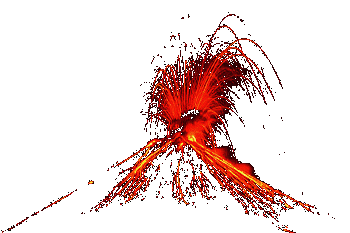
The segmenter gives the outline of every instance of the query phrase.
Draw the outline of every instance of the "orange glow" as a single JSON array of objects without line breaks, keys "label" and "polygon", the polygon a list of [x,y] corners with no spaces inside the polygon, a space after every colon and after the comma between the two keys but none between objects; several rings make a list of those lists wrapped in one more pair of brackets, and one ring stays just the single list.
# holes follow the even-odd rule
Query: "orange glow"
[{"label": "orange glow", "polygon": [[[92,209],[93,211],[108,205],[115,197],[122,197],[125,203],[141,195],[146,191],[151,181],[151,177],[146,177],[145,174],[154,167],[153,162],[158,158],[164,156],[171,156],[175,151],[171,149],[174,145],[177,148],[181,147],[181,156],[177,164],[177,168],[172,183],[173,197],[189,206],[192,196],[198,196],[209,200],[213,198],[208,191],[211,185],[207,176],[202,172],[192,174],[190,185],[189,189],[184,190],[180,179],[181,167],[183,163],[186,163],[186,156],[190,155],[203,161],[209,172],[218,182],[221,186],[223,190],[229,191],[234,198],[244,207],[246,213],[261,214],[278,222],[279,213],[284,210],[292,209],[295,207],[300,206],[309,211],[314,212],[314,207],[310,205],[302,203],[261,181],[244,171],[239,169],[230,162],[221,156],[217,154],[211,149],[195,141],[194,136],[187,139],[182,137],[175,140],[166,138],[153,143],[142,149],[133,156],[138,156],[139,158],[126,177],[115,186],[108,196]],[[162,166],[158,165],[156,171],[160,170]],[[194,168],[194,164],[190,165]]]},{"label": "orange glow", "polygon": [[[208,43],[204,44],[196,59],[186,60],[179,56],[174,65],[169,65],[158,71],[154,81],[151,102],[149,109],[149,122],[156,120],[163,123],[167,128],[167,135],[164,139],[153,139],[144,147],[137,152],[121,162],[115,164],[111,168],[120,166],[133,159],[137,160],[135,164],[129,168],[122,171],[120,180],[103,200],[90,210],[95,211],[109,205],[114,198],[118,197],[122,199],[123,204],[139,197],[146,191],[153,179],[145,173],[156,173],[164,167],[156,163],[158,158],[179,155],[174,164],[175,168],[171,177],[172,196],[178,201],[187,205],[192,204],[191,197],[197,196],[208,200],[213,198],[209,192],[212,186],[209,175],[215,178],[218,184],[242,205],[246,213],[261,214],[277,223],[280,212],[297,207],[302,207],[308,211],[313,211],[315,207],[298,201],[252,176],[252,167],[248,164],[234,164],[225,156],[228,152],[217,148],[217,144],[214,133],[221,127],[228,134],[224,124],[224,115],[228,112],[235,112],[235,106],[229,98],[229,93],[235,88],[242,90],[250,99],[256,91],[266,104],[265,94],[274,96],[261,70],[244,52],[240,44],[243,40],[253,45],[268,59],[263,50],[252,40],[243,38],[238,40],[232,29],[226,26],[221,26],[215,32]],[[224,29],[230,30],[235,37],[234,41],[221,50],[214,51],[214,39],[217,32]],[[192,168],[193,173],[189,178],[189,187],[185,189],[180,178],[181,168],[185,163]],[[203,162],[207,175],[191,161],[187,161],[189,156]],[[41,210],[41,211],[57,203],[73,193],[73,192],[65,196]],[[284,231],[290,232],[284,225]],[[95,181],[88,181],[89,186]],[[27,220],[27,218],[17,224],[18,225]]]},{"label": "orange glow", "polygon": [[[235,37],[235,35],[231,28],[224,26],[220,26],[215,32],[210,41],[203,46],[203,52],[198,54],[197,58],[193,60],[185,60],[179,56],[175,65],[168,65],[163,69],[159,70],[154,81],[152,96],[152,102],[149,109],[149,121],[157,120],[164,123],[167,127],[168,136],[175,136],[179,134],[185,136],[191,132],[195,137],[198,142],[211,148],[216,148],[216,143],[214,132],[218,126],[225,127],[223,121],[223,115],[228,112],[235,112],[235,107],[232,101],[227,97],[232,87],[236,87],[244,91],[250,99],[255,91],[259,94],[266,103],[264,89],[273,97],[271,90],[258,66],[244,53],[240,43],[243,41],[247,41],[253,44],[267,58],[266,54],[263,51],[255,42],[245,38],[237,39],[223,49],[215,51],[215,55],[212,55],[215,35],[221,29],[229,29]],[[244,63],[248,68],[243,68]]]},{"label": "orange glow", "polygon": [[[207,43],[202,43],[201,50],[197,54],[186,59],[180,55],[175,62],[157,70],[147,101],[149,101],[147,124],[162,122],[166,127],[167,134],[164,138],[154,139],[134,154],[116,165],[117,167],[133,158],[138,158],[133,166],[120,172],[125,177],[118,182],[104,199],[91,209],[96,211],[112,202],[116,196],[123,198],[125,203],[137,198],[141,191],[145,191],[154,178],[145,175],[153,166],[153,161],[163,154],[176,156],[177,160],[177,168],[173,175],[172,185],[173,197],[189,206],[189,198],[195,196],[199,192],[203,198],[210,199],[216,198],[209,194],[209,188],[213,187],[210,181],[203,172],[203,169],[207,169],[220,185],[222,190],[227,190],[242,206],[246,213],[252,212],[256,214],[262,213],[264,217],[270,217],[278,222],[278,209],[282,210],[293,209],[293,206],[299,205],[310,213],[315,207],[297,200],[264,182],[255,174],[254,167],[249,163],[242,163],[237,159],[227,130],[225,117],[229,114],[233,113],[238,116],[235,106],[235,97],[240,98],[234,91],[240,88],[250,101],[257,95],[261,96],[263,101],[267,104],[265,96],[269,95],[274,99],[273,93],[265,78],[264,74],[259,66],[243,52],[241,41],[248,41],[257,47],[270,63],[281,87],[281,82],[274,68],[266,54],[256,42],[243,38],[239,39],[231,28],[221,23],[228,15],[222,20],[217,29]],[[214,40],[218,31],[223,29],[231,31],[235,39],[232,43],[214,51]],[[186,158],[192,169],[192,178],[188,188],[183,188],[180,179],[181,164]],[[227,137],[230,145],[218,147],[215,134],[222,131]],[[185,152],[185,148],[193,152],[205,164],[195,165],[191,159],[193,155]],[[154,171],[157,172],[161,169],[159,164]],[[282,230],[290,232],[286,227],[282,229],[278,226]]]},{"label": "orange glow", "polygon": [[196,138],[193,134],[189,134],[187,138],[188,138],[188,140],[192,142],[196,142]]}]

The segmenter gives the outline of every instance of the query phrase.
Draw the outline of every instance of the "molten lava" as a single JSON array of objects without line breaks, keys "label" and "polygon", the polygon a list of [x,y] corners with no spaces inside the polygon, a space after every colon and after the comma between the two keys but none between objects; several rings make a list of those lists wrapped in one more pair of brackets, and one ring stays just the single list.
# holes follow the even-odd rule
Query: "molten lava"
[{"label": "molten lava", "polygon": [[[216,31],[209,42],[203,45],[202,50],[195,59],[185,60],[179,56],[175,65],[169,65],[158,71],[154,84],[149,111],[150,122],[156,120],[163,123],[167,128],[167,136],[162,139],[154,139],[139,151],[123,161],[112,167],[118,167],[135,160],[135,164],[120,173],[120,180],[107,196],[91,210],[97,210],[111,203],[114,198],[119,197],[125,203],[142,196],[157,177],[162,176],[162,171],[166,170],[171,178],[170,182],[158,183],[168,187],[175,199],[188,205],[195,205],[195,197],[209,200],[215,197],[216,193],[222,191],[229,192],[234,199],[241,204],[247,213],[261,214],[278,222],[278,217],[281,212],[299,206],[309,211],[314,211],[312,206],[302,203],[262,182],[233,164],[218,153],[215,132],[222,126],[227,134],[224,123],[224,115],[228,112],[235,112],[235,106],[228,96],[236,88],[242,90],[250,99],[256,91],[266,103],[265,94],[273,96],[270,87],[258,66],[242,51],[241,42],[249,42],[253,45],[268,59],[262,49],[254,41],[247,39],[237,39],[223,49],[214,50],[214,38],[218,30],[229,30],[235,35],[229,27],[221,26]],[[160,163],[166,159],[170,160],[169,165]],[[181,174],[189,171],[189,175],[185,176]],[[94,185],[95,181],[90,181],[88,185]],[[62,198],[63,199],[72,194],[73,192]],[[285,225],[283,230],[288,231]]]},{"label": "molten lava", "polygon": [[[218,183],[222,191],[228,191],[244,208],[246,213],[250,212],[270,218],[277,222],[281,211],[300,206],[307,210],[312,212],[313,206],[302,203],[262,182],[236,166],[216,152],[217,146],[214,133],[220,126],[225,128],[223,117],[226,112],[234,112],[235,106],[228,96],[233,87],[242,89],[250,99],[254,92],[258,92],[266,104],[264,89],[269,95],[273,95],[261,71],[255,63],[245,55],[240,44],[243,41],[251,42],[266,56],[260,47],[254,42],[248,39],[237,39],[222,50],[212,55],[212,40],[203,47],[204,52],[200,54],[193,60],[184,60],[178,57],[176,64],[159,70],[155,79],[150,108],[150,122],[154,119],[164,123],[167,128],[167,137],[150,141],[145,147],[130,157],[114,166],[119,166],[132,159],[137,159],[136,164],[122,172],[125,177],[115,186],[110,194],[93,209],[97,210],[107,205],[116,197],[121,197],[125,203],[143,195],[161,169],[168,169],[173,171],[171,185],[172,194],[179,202],[196,205],[193,197],[200,197],[208,200],[214,197],[212,190],[214,186],[213,182]],[[173,156],[170,168],[157,162],[160,158]],[[186,182],[180,174],[191,169],[191,174]],[[221,26],[218,30],[224,28],[232,30],[225,26]],[[194,160],[201,161],[200,165],[196,164]],[[283,230],[288,231],[285,225]],[[245,63],[247,68],[242,68]],[[150,177],[151,172],[155,175]],[[185,165],[188,169],[184,169]]]},{"label": "molten lava", "polygon": [[[262,182],[254,177],[238,169],[231,163],[210,149],[197,142],[195,136],[191,135],[187,137],[157,139],[153,140],[146,146],[136,153],[116,166],[119,166],[133,158],[138,157],[136,164],[130,169],[124,179],[118,183],[107,197],[94,208],[96,210],[108,205],[115,197],[122,197],[125,203],[139,196],[141,197],[157,174],[153,176],[146,175],[150,173],[156,173],[161,170],[163,165],[158,163],[157,160],[166,157],[175,156],[177,163],[172,165],[173,175],[171,186],[174,198],[186,204],[196,205],[194,197],[198,197],[210,200],[214,197],[210,190],[214,189],[210,175],[214,178],[221,187],[221,190],[226,190],[242,205],[247,213],[253,213],[271,218],[276,222],[281,211],[300,206],[309,211],[313,210],[312,206],[302,203]],[[181,179],[181,172],[187,172],[183,167],[188,166],[188,162],[191,167],[192,173],[187,184]],[[205,167],[188,161],[188,157],[194,157],[202,162]],[[204,172],[204,169],[209,171],[210,176]],[[180,158],[176,157],[180,152]],[[164,164],[165,169],[169,169]]]}]

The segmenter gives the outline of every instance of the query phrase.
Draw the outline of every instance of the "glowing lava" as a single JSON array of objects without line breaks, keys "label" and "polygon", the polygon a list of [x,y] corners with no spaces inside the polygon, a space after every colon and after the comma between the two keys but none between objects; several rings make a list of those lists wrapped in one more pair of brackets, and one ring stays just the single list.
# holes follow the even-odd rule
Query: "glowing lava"
[{"label": "glowing lava", "polygon": [[211,200],[213,197],[209,191],[212,185],[208,176],[195,164],[190,163],[194,172],[190,178],[189,187],[187,187],[182,183],[180,173],[184,170],[180,168],[188,163],[187,159],[189,155],[197,158],[204,162],[206,168],[221,186],[222,190],[227,190],[244,208],[247,213],[261,214],[265,217],[269,217],[278,222],[278,217],[282,210],[292,209],[298,205],[309,211],[313,211],[313,207],[309,205],[302,203],[262,182],[254,177],[238,169],[228,161],[210,149],[198,143],[193,135],[186,137],[181,137],[174,139],[165,138],[160,140],[156,139],[152,141],[146,146],[126,160],[118,164],[118,166],[124,163],[128,160],[134,157],[139,157],[138,161],[130,170],[126,177],[114,187],[111,193],[101,202],[94,209],[96,210],[108,205],[115,197],[121,197],[127,202],[143,194],[146,190],[153,179],[147,173],[156,171],[162,169],[160,164],[157,170],[153,167],[158,166],[156,160],[161,157],[170,157],[180,152],[181,156],[177,161],[176,170],[174,173],[172,184],[173,195],[177,200],[186,204],[196,204],[189,201],[195,196]]},{"label": "glowing lava", "polygon": [[[209,175],[202,172],[204,168],[187,160],[190,156],[203,162],[205,169],[220,185],[222,190],[228,191],[244,208],[246,213],[253,213],[271,218],[277,222],[281,211],[300,206],[307,210],[312,212],[313,206],[302,203],[264,183],[235,166],[216,152],[216,142],[214,133],[217,128],[224,125],[223,115],[229,111],[234,112],[235,107],[228,97],[233,87],[242,89],[250,98],[254,92],[258,93],[266,103],[264,90],[272,96],[270,88],[258,66],[249,58],[245,55],[240,44],[243,40],[253,44],[266,56],[260,47],[254,42],[248,39],[237,39],[215,55],[211,55],[212,45],[212,40],[203,46],[203,51],[196,59],[188,61],[178,57],[176,64],[159,70],[154,82],[154,86],[152,94],[152,103],[150,107],[150,122],[154,119],[164,123],[167,128],[167,137],[162,139],[154,139],[138,152],[115,166],[123,164],[133,158],[138,160],[133,167],[124,171],[127,175],[114,187],[112,191],[104,200],[94,207],[95,210],[107,205],[116,197],[122,197],[124,203],[144,194],[152,181],[152,177],[146,174],[155,173],[164,168],[156,161],[162,157],[176,157],[176,165],[171,164],[174,169],[171,187],[173,197],[186,204],[196,204],[191,202],[191,198],[195,196],[207,199],[214,198],[209,191],[212,186]],[[186,187],[180,175],[185,164],[191,166],[192,174]],[[226,26],[221,26],[214,34],[220,29],[226,28],[234,32]],[[242,68],[245,63],[247,68]],[[181,154],[178,158],[174,155]],[[283,230],[288,231],[286,226]]]},{"label": "glowing lava", "polygon": [[[260,95],[266,105],[265,95],[271,95],[274,100],[272,89],[266,81],[263,71],[243,51],[241,41],[253,43],[262,53],[270,63],[281,87],[281,82],[273,66],[265,53],[258,44],[251,40],[244,38],[238,39],[233,30],[226,25],[221,25],[222,21],[217,29],[207,43],[202,43],[201,50],[196,57],[192,56],[186,59],[180,55],[174,64],[169,64],[164,69],[159,68],[153,83],[151,91],[148,95],[149,106],[147,123],[162,123],[166,128],[167,135],[163,138],[152,139],[147,145],[131,156],[116,165],[118,167],[132,158],[138,158],[136,163],[131,167],[120,172],[124,176],[106,197],[93,208],[97,212],[101,207],[109,205],[116,196],[122,197],[126,203],[139,196],[141,191],[145,191],[154,177],[145,174],[152,169],[154,160],[165,154],[177,159],[177,168],[173,175],[172,185],[173,197],[189,206],[188,198],[194,196],[199,192],[203,198],[214,199],[209,193],[209,187],[213,187],[210,181],[203,172],[203,169],[207,169],[220,185],[222,190],[227,190],[242,206],[246,213],[252,212],[256,214],[262,213],[266,217],[271,217],[277,221],[279,215],[275,210],[280,209],[284,210],[291,209],[293,205],[299,205],[309,212],[315,207],[296,200],[262,181],[255,173],[253,166],[248,163],[241,163],[236,157],[227,131],[225,115],[233,113],[238,115],[234,102],[239,96],[233,91],[241,89],[251,102],[256,95]],[[214,39],[218,31],[224,29],[230,30],[236,39],[225,48],[220,47],[214,52]],[[185,161],[192,166],[192,176],[189,187],[183,188],[180,181],[180,165]],[[215,135],[219,131],[224,132],[230,142],[229,146],[217,146]],[[194,153],[205,164],[205,168],[193,163],[193,153],[184,152],[186,148]],[[155,168],[155,172],[160,171],[160,164]],[[286,232],[288,228],[278,227]]]}]

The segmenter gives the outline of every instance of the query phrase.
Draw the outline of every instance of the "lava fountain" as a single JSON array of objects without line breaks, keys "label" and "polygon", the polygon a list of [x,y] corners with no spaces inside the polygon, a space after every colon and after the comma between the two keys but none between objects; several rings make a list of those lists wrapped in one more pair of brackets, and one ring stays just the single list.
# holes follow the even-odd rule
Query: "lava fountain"
[{"label": "lava fountain", "polygon": [[[165,125],[167,134],[164,138],[151,140],[146,146],[128,158],[111,167],[121,167],[131,162],[133,164],[119,174],[121,178],[109,194],[99,203],[90,210],[96,211],[103,207],[107,206],[117,197],[122,200],[122,204],[137,198],[147,191],[152,181],[150,174],[169,168],[158,162],[160,158],[175,156],[171,163],[171,181],[169,185],[173,198],[188,205],[195,205],[192,196],[210,200],[216,196],[211,193],[213,178],[222,191],[227,191],[244,209],[246,213],[251,213],[269,218],[278,223],[280,212],[298,207],[313,212],[315,207],[300,202],[259,180],[241,169],[219,153],[215,136],[215,132],[219,129],[223,130],[228,137],[228,132],[225,127],[224,115],[230,112],[236,113],[235,105],[229,95],[236,89],[244,92],[250,99],[256,92],[266,104],[266,94],[274,97],[272,91],[261,70],[244,52],[241,46],[242,42],[249,43],[266,57],[279,83],[279,78],[266,54],[254,41],[244,38],[238,39],[230,27],[222,25],[215,32],[208,43],[203,44],[196,58],[187,60],[179,56],[174,65],[168,65],[163,69],[159,69],[155,78],[151,95],[151,103],[149,107],[149,123],[160,122]],[[233,42],[214,51],[214,39],[219,30],[229,30],[235,38]],[[192,172],[185,184],[181,174],[185,165],[190,168]],[[188,160],[189,156],[201,162],[200,165]],[[71,195],[75,191],[46,207],[43,210]],[[281,229],[289,231],[286,226],[280,224]],[[88,185],[94,185],[94,181],[90,181]],[[20,221],[16,226],[27,220]]]},{"label": "lava fountain", "polygon": [[[149,110],[149,121],[162,122],[167,128],[167,136],[162,139],[154,139],[138,152],[114,166],[119,166],[132,159],[138,160],[133,166],[123,171],[125,177],[116,185],[106,198],[91,210],[97,210],[108,205],[116,197],[122,197],[124,204],[142,195],[147,189],[153,180],[145,174],[158,171],[165,168],[155,161],[161,157],[169,157],[176,153],[181,155],[175,163],[171,186],[173,198],[188,205],[196,203],[191,202],[191,197],[195,196],[207,199],[213,198],[209,190],[211,186],[210,176],[214,177],[221,189],[229,192],[244,208],[246,213],[261,214],[278,222],[278,217],[281,212],[299,206],[308,211],[313,211],[314,207],[300,202],[261,181],[240,169],[218,153],[215,132],[220,126],[228,135],[224,122],[224,115],[228,112],[235,112],[235,107],[228,94],[235,88],[243,90],[250,100],[253,93],[258,93],[266,104],[265,96],[273,94],[261,70],[244,52],[241,45],[243,41],[248,42],[255,46],[265,57],[270,62],[263,50],[253,41],[249,39],[237,39],[232,29],[226,26],[221,26],[215,32],[210,41],[202,46],[202,50],[195,59],[185,60],[179,56],[175,64],[159,70],[154,81]],[[230,30],[236,39],[230,44],[213,55],[213,39],[218,30]],[[189,154],[203,162],[205,169],[210,173],[205,173],[195,164],[190,164],[193,172],[188,186],[183,184],[180,174]],[[280,81],[272,65],[276,78]],[[288,226],[281,226],[286,231]]]}]

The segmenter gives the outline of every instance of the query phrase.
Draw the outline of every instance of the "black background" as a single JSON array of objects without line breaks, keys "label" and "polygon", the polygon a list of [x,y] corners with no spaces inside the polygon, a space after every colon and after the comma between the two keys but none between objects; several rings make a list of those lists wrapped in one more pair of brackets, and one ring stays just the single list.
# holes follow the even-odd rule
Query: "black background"
[{"label": "black background", "polygon": [[344,170],[340,164],[344,161],[339,134],[342,108],[339,103],[341,99],[339,67],[339,59],[333,38],[337,30],[333,25],[340,25],[342,21],[323,6],[323,11],[296,6],[249,5],[239,6],[232,3],[190,9],[186,7],[162,6],[98,6],[21,6],[19,10],[25,12],[21,17],[10,16],[8,21],[16,25],[9,34],[11,53],[9,57],[11,73],[7,74],[9,83],[5,85],[4,114],[7,120],[3,122],[5,138],[1,159],[4,212],[8,213],[5,220],[11,225],[76,189],[77,185],[88,182],[115,163],[129,156],[147,144],[154,134],[146,124],[147,120],[148,100],[156,70],[177,57],[176,48],[172,48],[171,36],[180,34],[180,42],[197,44],[198,40],[207,41],[226,15],[235,14],[226,21],[239,38],[244,37],[252,39],[264,50],[277,72],[282,84],[282,89],[260,52],[247,45],[250,57],[270,75],[266,80],[271,84],[276,100],[268,99],[267,105],[263,104],[261,98],[255,97],[252,104],[243,99],[236,100],[238,113],[245,123],[243,125],[235,115],[225,117],[238,161],[252,164],[258,178],[298,200],[315,206],[337,215],[342,199]]}]

